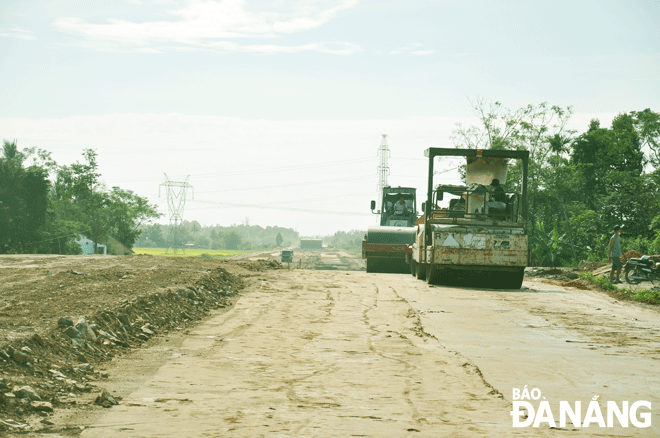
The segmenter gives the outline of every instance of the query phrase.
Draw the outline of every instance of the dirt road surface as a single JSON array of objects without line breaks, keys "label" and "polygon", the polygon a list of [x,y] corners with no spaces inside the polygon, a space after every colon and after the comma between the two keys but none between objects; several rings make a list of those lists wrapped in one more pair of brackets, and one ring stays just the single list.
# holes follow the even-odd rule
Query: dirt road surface
[{"label": "dirt road surface", "polygon": [[[215,310],[199,325],[152,339],[142,348],[111,362],[104,387],[121,400],[108,410],[80,402],[79,408],[56,412],[49,421],[66,427],[51,429],[47,436],[115,437],[327,437],[616,436],[660,436],[660,378],[658,374],[660,354],[660,318],[657,308],[617,300],[601,292],[569,288],[537,281],[526,281],[520,291],[484,290],[430,286],[406,274],[368,274],[362,271],[341,270],[333,261],[331,270],[313,269],[267,270],[245,278],[247,285],[232,308]],[[599,427],[596,417],[588,427],[559,426],[559,401],[582,402],[582,420],[586,419],[589,402],[596,398],[607,424],[607,402],[651,402],[651,410],[641,407],[637,413],[652,413],[650,428],[621,427],[615,416],[614,427]],[[511,414],[514,388],[522,389],[539,389],[541,400],[530,400],[534,408],[547,399],[558,427],[549,426],[513,428]],[[342,259],[327,252],[318,260]]]}]

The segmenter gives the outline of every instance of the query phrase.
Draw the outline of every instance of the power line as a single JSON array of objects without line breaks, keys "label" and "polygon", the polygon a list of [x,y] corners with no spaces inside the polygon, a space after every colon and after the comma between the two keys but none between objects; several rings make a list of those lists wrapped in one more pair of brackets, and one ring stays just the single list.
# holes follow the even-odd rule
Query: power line
[{"label": "power line", "polygon": [[[373,214],[362,212],[360,213],[356,212],[329,210],[320,210],[300,208],[277,206],[265,204],[255,204],[233,203],[209,201],[198,201],[197,202],[222,206],[230,207],[253,208],[268,210],[277,210],[301,212],[313,213],[329,215],[341,215],[364,216],[370,216]],[[193,210],[213,209],[218,207],[209,207],[207,208],[194,208],[190,210]]]},{"label": "power line", "polygon": [[[361,159],[344,160],[340,161],[288,166],[283,166],[271,168],[250,170],[244,171],[226,172],[218,173],[218,172],[202,174],[194,174],[194,178],[204,178],[217,177],[234,176],[269,173],[282,172],[288,172],[296,170],[302,170],[326,167],[331,167],[346,164],[355,164],[374,160],[372,158],[359,158]],[[118,179],[112,181],[119,182],[147,182],[157,180],[154,178],[130,178],[128,179]]]},{"label": "power line", "polygon": [[316,184],[320,184],[338,182],[356,180],[372,178],[373,174],[368,176],[359,176],[347,178],[342,178],[326,180],[307,182],[300,182],[283,184],[243,188],[245,187],[216,190],[211,191],[197,192],[200,193],[207,193],[228,192],[258,190],[274,188],[278,188],[304,185],[305,186]]}]

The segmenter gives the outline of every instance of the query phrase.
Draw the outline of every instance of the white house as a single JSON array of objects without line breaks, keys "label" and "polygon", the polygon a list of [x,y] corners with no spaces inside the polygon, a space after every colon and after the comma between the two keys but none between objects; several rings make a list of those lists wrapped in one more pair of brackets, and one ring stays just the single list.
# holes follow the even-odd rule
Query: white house
[{"label": "white house", "polygon": [[[78,240],[75,241],[81,246],[84,255],[91,255],[95,254],[94,242],[84,236],[80,235]],[[99,244],[98,247],[103,248],[103,254],[107,254],[107,246]]]}]

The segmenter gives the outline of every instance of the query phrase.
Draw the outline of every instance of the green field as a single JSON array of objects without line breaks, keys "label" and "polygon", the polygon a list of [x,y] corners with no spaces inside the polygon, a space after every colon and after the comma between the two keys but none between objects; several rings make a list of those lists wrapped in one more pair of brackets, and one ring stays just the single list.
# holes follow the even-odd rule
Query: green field
[{"label": "green field", "polygon": [[155,256],[180,257],[197,257],[220,258],[248,253],[250,251],[238,250],[222,250],[200,249],[186,249],[184,250],[178,249],[175,254],[173,249],[157,248],[133,248],[134,254],[143,254]]}]

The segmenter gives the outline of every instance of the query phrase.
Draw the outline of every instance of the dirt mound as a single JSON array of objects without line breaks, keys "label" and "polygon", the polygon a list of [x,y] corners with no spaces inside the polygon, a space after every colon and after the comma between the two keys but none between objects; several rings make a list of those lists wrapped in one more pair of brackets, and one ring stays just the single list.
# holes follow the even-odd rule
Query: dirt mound
[{"label": "dirt mound", "polygon": [[567,287],[571,287],[583,290],[595,290],[597,289],[596,285],[590,282],[580,279],[578,279],[562,284],[562,286]]},{"label": "dirt mound", "polygon": [[574,268],[554,267],[534,267],[525,269],[525,276],[529,278],[535,278],[547,280],[562,281],[571,281],[578,278],[578,274],[576,273]]},{"label": "dirt mound", "polygon": [[606,266],[611,266],[607,263],[582,260],[578,265],[578,269],[581,271],[594,271],[598,269],[602,268]]},{"label": "dirt mound", "polygon": [[644,255],[640,252],[635,250],[628,250],[624,255],[624,256],[626,260],[632,258],[639,258],[643,256]]},{"label": "dirt mound", "polygon": [[[105,362],[149,340],[152,336],[188,326],[214,309],[232,306],[244,284],[243,277],[252,276],[252,272],[281,268],[278,262],[230,262],[197,258],[178,258],[131,256],[120,257],[108,256],[0,256],[0,273],[5,281],[0,285],[0,368],[0,430],[24,430],[15,421],[37,412],[47,417],[54,409],[76,403],[76,394],[91,392],[103,394],[102,381],[108,375],[102,369]],[[108,399],[101,396],[99,404],[106,403]]]}]

